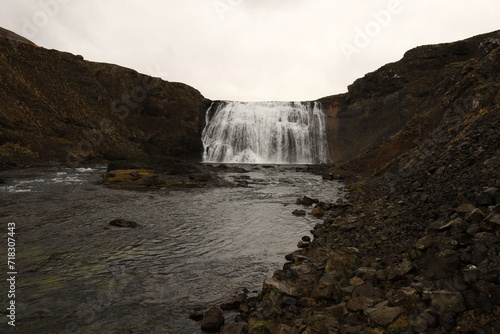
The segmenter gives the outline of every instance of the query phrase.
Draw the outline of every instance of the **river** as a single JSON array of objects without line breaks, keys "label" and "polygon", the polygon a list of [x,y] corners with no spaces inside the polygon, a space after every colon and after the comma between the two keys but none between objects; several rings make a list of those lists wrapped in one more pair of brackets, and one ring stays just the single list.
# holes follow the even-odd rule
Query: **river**
[{"label": "river", "polygon": [[[16,333],[201,333],[198,323],[188,319],[191,309],[216,305],[247,289],[254,293],[262,287],[262,281],[283,265],[285,255],[295,250],[297,242],[321,221],[311,216],[295,217],[290,213],[296,208],[295,199],[306,195],[332,202],[342,196],[343,186],[335,181],[323,181],[320,176],[298,171],[295,167],[273,166],[269,168],[246,165],[249,187],[219,188],[183,190],[127,191],[107,188],[97,183],[105,169],[104,165],[73,169],[60,167],[18,170],[0,172],[5,183],[0,185],[0,217],[3,239],[1,245],[3,271],[7,273],[7,223],[15,223],[16,273],[15,291]],[[136,228],[121,228],[110,226],[109,221],[120,218],[135,221],[140,225]],[[1,310],[5,313],[9,302],[6,281],[2,280]],[[242,175],[224,174],[229,179]]]}]

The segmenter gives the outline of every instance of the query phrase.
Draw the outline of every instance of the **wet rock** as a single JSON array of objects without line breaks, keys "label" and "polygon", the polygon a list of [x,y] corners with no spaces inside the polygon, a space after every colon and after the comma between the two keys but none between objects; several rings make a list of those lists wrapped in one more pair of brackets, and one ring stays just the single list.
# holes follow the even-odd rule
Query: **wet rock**
[{"label": "wet rock", "polygon": [[313,205],[315,203],[319,203],[319,200],[317,199],[313,199],[309,197],[305,196],[304,195],[302,199],[300,199],[300,204],[307,206]]},{"label": "wet rock", "polygon": [[316,206],[316,207],[320,207],[322,210],[327,211],[331,209],[332,208],[332,204],[331,203],[323,202],[319,202]]},{"label": "wet rock", "polygon": [[204,308],[196,308],[189,314],[189,318],[193,320],[198,321],[202,319],[204,314],[205,310]]},{"label": "wet rock", "polygon": [[218,332],[224,324],[225,320],[224,317],[222,310],[218,307],[213,307],[204,313],[200,326],[203,331],[212,332]]},{"label": "wet rock", "polygon": [[325,210],[324,210],[320,207],[319,206],[315,207],[312,211],[311,214],[317,218],[320,218],[324,216],[325,214]]},{"label": "wet rock", "polygon": [[309,247],[311,243],[309,242],[303,241],[299,241],[297,245],[298,248],[305,248]]},{"label": "wet rock", "polygon": [[311,242],[311,238],[308,236],[303,236],[301,239],[302,241],[307,242]]},{"label": "wet rock", "polygon": [[237,323],[228,324],[223,326],[221,332],[220,330],[220,334],[247,334],[248,332],[248,327],[246,323],[242,322],[235,322]]},{"label": "wet rock", "polygon": [[303,210],[297,209],[293,211],[292,214],[296,216],[305,216],[306,214],[307,213]]},{"label": "wet rock", "polygon": [[404,309],[400,307],[392,307],[388,306],[388,302],[384,301],[376,305],[372,308],[367,309],[365,312],[370,318],[370,319],[381,326],[386,327],[391,323],[399,316],[404,313]]},{"label": "wet rock", "polygon": [[219,306],[223,310],[237,310],[241,307],[239,306],[244,303],[248,296],[244,293],[242,293],[237,296],[226,301]]},{"label": "wet rock", "polygon": [[329,173],[326,173],[322,174],[322,179],[325,180],[335,180],[335,176],[333,174]]},{"label": "wet rock", "polygon": [[109,224],[113,226],[125,228],[134,228],[138,226],[139,225],[135,222],[121,219],[116,219],[109,222]]},{"label": "wet rock", "polygon": [[462,294],[459,292],[455,292],[443,290],[437,291],[431,291],[431,304],[434,309],[441,313],[452,312],[460,312],[466,309],[464,300]]}]

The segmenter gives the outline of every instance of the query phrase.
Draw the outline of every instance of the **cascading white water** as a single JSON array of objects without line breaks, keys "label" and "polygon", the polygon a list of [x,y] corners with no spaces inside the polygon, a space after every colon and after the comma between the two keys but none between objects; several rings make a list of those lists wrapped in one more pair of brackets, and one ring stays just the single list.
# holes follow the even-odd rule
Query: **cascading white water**
[{"label": "cascading white water", "polygon": [[202,140],[204,147],[203,162],[246,163],[293,164],[315,164],[328,162],[328,152],[325,121],[325,116],[318,102],[243,102],[221,101],[212,103],[207,112],[206,126],[202,134]]}]

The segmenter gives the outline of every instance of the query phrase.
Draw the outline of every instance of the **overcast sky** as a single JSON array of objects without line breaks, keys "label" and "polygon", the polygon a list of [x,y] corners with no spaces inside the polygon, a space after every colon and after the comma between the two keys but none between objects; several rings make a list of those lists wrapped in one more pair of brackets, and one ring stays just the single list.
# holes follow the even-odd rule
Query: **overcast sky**
[{"label": "overcast sky", "polygon": [[119,64],[170,81],[182,82],[197,88],[206,98],[247,101],[278,100],[309,100],[344,92],[353,81],[389,62],[400,60],[405,51],[419,45],[454,41],[500,29],[500,0],[238,0],[0,0],[0,26],[22,35],[41,46],[82,55],[88,60]]}]

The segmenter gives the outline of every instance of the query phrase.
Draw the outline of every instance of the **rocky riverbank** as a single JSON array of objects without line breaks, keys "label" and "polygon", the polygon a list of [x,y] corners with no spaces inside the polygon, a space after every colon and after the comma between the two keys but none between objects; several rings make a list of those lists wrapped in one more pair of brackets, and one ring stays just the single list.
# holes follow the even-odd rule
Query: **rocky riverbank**
[{"label": "rocky riverbank", "polygon": [[266,281],[258,298],[249,298],[239,305],[241,324],[223,327],[220,333],[486,333],[500,333],[500,134],[498,130],[500,123],[500,40],[492,38],[480,44],[485,52],[469,61],[450,65],[456,70],[452,77],[440,77],[439,96],[433,108],[420,110],[399,132],[373,146],[366,152],[345,163],[330,167],[327,173],[345,176],[349,191],[349,204],[334,205],[312,231],[312,241],[306,235],[299,244],[302,248],[287,256],[285,265]]}]

